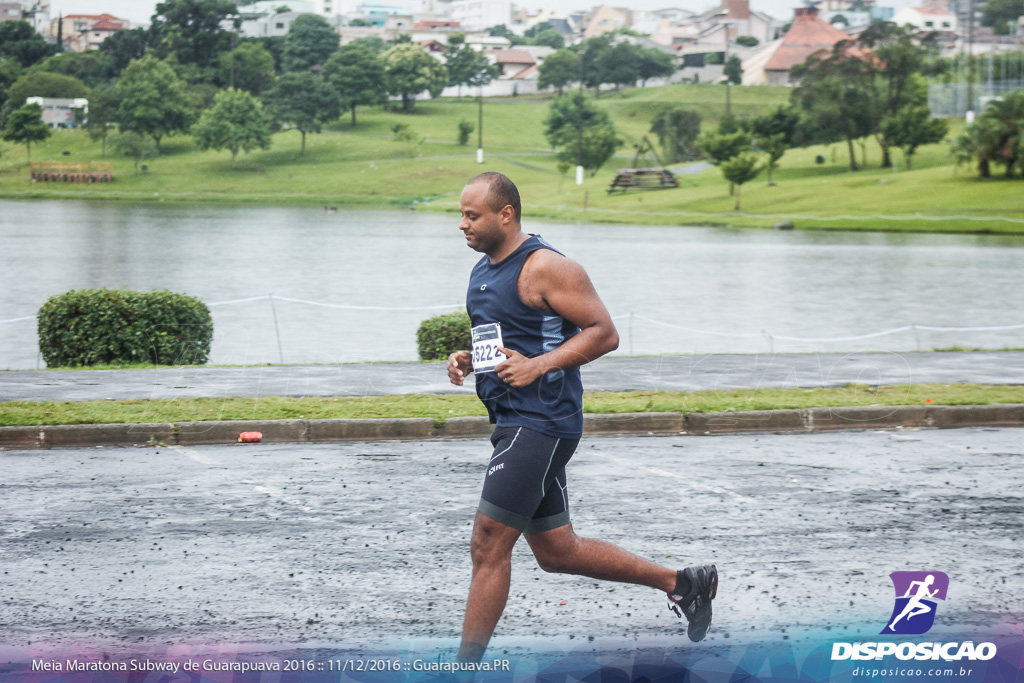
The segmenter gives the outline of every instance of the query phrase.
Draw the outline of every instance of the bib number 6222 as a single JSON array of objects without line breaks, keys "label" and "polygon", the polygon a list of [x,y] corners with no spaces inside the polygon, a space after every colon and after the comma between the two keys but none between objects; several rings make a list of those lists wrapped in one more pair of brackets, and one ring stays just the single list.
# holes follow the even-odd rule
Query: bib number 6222
[{"label": "bib number 6222", "polygon": [[473,368],[475,372],[493,372],[497,365],[506,360],[506,356],[497,349],[503,346],[500,323],[491,323],[473,327],[471,331],[473,347]]}]

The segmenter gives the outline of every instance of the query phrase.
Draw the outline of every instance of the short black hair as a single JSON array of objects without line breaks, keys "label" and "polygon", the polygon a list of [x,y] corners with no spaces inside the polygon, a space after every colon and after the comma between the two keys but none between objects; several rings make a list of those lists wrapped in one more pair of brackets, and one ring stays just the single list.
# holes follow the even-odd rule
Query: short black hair
[{"label": "short black hair", "polygon": [[506,206],[511,206],[514,211],[516,221],[521,223],[521,216],[522,212],[520,195],[517,186],[506,176],[497,172],[485,172],[471,179],[468,184],[479,182],[486,182],[489,187],[489,203],[493,211],[498,212]]}]

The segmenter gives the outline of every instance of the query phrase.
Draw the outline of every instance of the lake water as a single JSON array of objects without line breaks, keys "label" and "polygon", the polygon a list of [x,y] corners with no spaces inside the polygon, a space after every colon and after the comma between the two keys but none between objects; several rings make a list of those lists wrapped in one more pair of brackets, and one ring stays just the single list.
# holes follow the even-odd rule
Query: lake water
[{"label": "lake water", "polygon": [[[258,297],[263,299],[211,307],[216,331],[210,363],[322,363],[416,359],[415,332],[422,319],[447,310],[372,310],[462,305],[470,269],[480,256],[466,247],[454,215],[342,210],[332,215],[322,209],[150,203],[141,205],[74,201],[0,202],[0,322],[34,314],[49,296],[79,288],[167,289],[195,296],[209,304]],[[528,220],[523,224],[584,265],[620,328],[620,354],[798,351],[927,350],[955,345],[987,348],[1024,347],[1024,330],[960,332],[907,331],[864,339],[849,339],[905,326],[984,327],[1024,324],[1024,237],[835,232],[790,232],[618,225],[546,224]],[[0,323],[0,368],[33,368],[40,364],[34,319]],[[308,302],[271,301],[267,294]],[[779,338],[841,339],[837,341],[796,341]],[[363,311],[314,305],[370,307]]]}]

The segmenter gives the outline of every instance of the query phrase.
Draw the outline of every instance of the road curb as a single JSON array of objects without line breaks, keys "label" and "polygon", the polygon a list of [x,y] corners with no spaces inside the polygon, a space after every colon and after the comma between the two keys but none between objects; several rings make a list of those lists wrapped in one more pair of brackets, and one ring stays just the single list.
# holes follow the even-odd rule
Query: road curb
[{"label": "road curb", "polygon": [[[0,427],[0,450],[21,450],[107,446],[122,447],[157,445],[204,445],[236,443],[241,432],[262,431],[264,443],[314,443],[323,442],[479,438],[488,436],[493,429],[485,417],[456,417],[443,422],[425,418],[238,421]],[[1024,427],[1024,404],[997,404],[974,406],[865,406],[711,413],[650,413],[588,414],[584,416],[584,432],[589,435],[650,434],[720,435],[742,433],[806,433],[845,430],[912,428]]]}]

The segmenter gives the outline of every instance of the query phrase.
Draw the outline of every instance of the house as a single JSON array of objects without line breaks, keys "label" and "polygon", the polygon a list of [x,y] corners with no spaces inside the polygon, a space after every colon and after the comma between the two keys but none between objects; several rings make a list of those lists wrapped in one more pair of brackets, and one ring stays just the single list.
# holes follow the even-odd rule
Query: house
[{"label": "house", "polygon": [[519,49],[506,49],[504,50],[486,50],[485,53],[493,58],[495,63],[499,70],[499,78],[513,78],[529,69],[536,68],[537,61],[529,52]]},{"label": "house", "polygon": [[477,31],[503,24],[507,26],[511,23],[512,11],[512,5],[511,0],[452,0],[449,4],[448,14],[451,19],[459,22],[467,31]]},{"label": "house", "polygon": [[59,98],[30,97],[25,100],[27,104],[39,104],[43,110],[42,121],[52,128],[59,129],[77,128],[84,121],[88,111],[88,99],[82,98],[69,99]]},{"label": "house", "polygon": [[631,27],[633,23],[633,10],[626,8],[616,8],[605,5],[601,5],[593,8],[585,14],[581,24],[584,38],[592,38],[606,33]]},{"label": "house", "polygon": [[23,8],[20,3],[8,2],[0,2],[0,21],[18,21],[23,19]]},{"label": "house", "polygon": [[958,24],[956,15],[946,9],[933,6],[927,7],[905,7],[894,14],[892,21],[898,25],[909,24],[924,32],[956,32]]},{"label": "house", "polygon": [[[796,9],[792,26],[782,39],[772,45],[770,55],[763,65],[763,74],[751,74],[751,84],[760,83],[771,85],[790,85],[790,69],[794,66],[804,63],[810,55],[820,50],[831,50],[836,43],[850,39],[849,35],[820,18],[816,7],[811,6]],[[744,83],[749,82],[745,76]]]},{"label": "house", "polygon": [[692,19],[692,23],[697,29],[700,34],[704,34],[720,26],[728,26],[728,38],[733,39],[740,36],[753,36],[762,44],[768,43],[776,39],[779,23],[770,16],[758,11],[751,10],[749,0],[722,0],[719,6],[696,16]]},{"label": "house", "polygon": [[106,38],[115,32],[130,29],[130,21],[105,13],[98,15],[89,15],[71,14],[51,20],[47,31],[48,35],[54,37],[61,34],[65,49],[77,52],[94,49],[98,49]]}]

